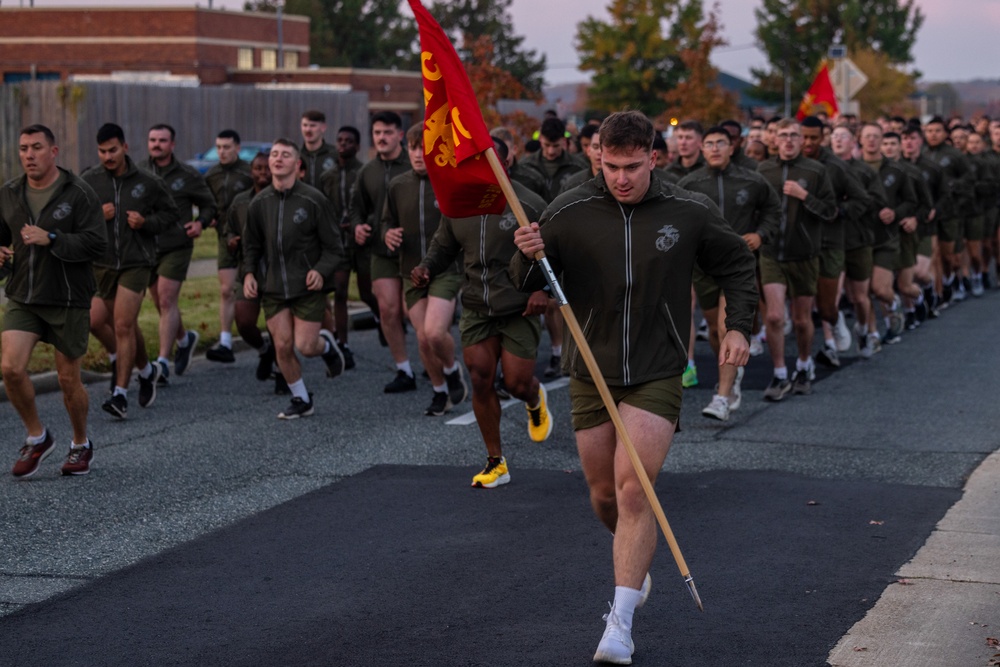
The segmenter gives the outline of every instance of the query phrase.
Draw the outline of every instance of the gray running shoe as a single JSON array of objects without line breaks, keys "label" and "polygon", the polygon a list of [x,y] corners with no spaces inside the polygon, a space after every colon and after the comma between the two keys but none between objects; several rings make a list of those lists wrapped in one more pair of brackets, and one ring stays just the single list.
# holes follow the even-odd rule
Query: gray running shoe
[{"label": "gray running shoe", "polygon": [[791,391],[792,385],[788,379],[781,379],[773,377],[770,385],[764,392],[764,399],[769,401],[776,402],[783,400]]},{"label": "gray running shoe", "polygon": [[793,374],[791,383],[792,387],[792,393],[796,395],[808,395],[812,392],[810,372],[806,371],[797,371]]}]

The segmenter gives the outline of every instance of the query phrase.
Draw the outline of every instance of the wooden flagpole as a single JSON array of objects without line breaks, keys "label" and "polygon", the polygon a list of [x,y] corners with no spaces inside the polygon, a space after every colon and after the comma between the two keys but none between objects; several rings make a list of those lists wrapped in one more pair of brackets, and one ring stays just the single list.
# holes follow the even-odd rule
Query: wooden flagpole
[{"label": "wooden flagpole", "polygon": [[[701,600],[692,577],[649,478],[644,469],[608,387],[572,309],[565,296],[543,252],[535,254],[535,259],[541,264],[553,295],[557,300],[561,312],[623,444],[682,576],[699,610],[704,611]],[[485,154],[511,209],[521,227],[528,227],[530,223],[494,148],[489,148]]]}]

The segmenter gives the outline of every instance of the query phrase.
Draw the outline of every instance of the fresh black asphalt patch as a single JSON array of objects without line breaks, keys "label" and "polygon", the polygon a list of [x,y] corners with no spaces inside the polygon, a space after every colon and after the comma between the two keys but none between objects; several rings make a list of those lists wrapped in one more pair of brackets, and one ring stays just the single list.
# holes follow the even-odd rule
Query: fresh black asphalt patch
[{"label": "fresh black asphalt patch", "polygon": [[[283,504],[64,594],[0,618],[0,665],[118,665],[210,665],[459,666],[588,665],[603,629],[602,616],[613,593],[610,536],[592,515],[581,473],[513,468],[511,485],[490,491],[468,489],[472,468],[380,466]],[[712,472],[660,475],[659,496],[704,600],[705,614],[696,611],[662,537],[652,571],[654,587],[647,605],[636,614],[634,664],[648,667],[730,665],[809,667],[824,664],[831,647],[874,603],[898,567],[911,558],[961,492],[951,489],[811,479],[783,473]],[[88,509],[98,526],[109,507]]]}]

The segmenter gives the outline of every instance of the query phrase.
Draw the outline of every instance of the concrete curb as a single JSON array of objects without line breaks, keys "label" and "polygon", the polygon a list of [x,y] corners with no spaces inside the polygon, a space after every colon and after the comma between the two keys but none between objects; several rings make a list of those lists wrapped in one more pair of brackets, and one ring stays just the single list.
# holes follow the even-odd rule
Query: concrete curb
[{"label": "concrete curb", "polygon": [[1000,636],[1000,456],[1000,450],[987,457],[968,479],[962,499],[951,508],[913,559],[899,570],[897,582],[888,586],[875,606],[840,641],[827,659],[832,667],[883,667],[899,665],[910,667],[940,667],[995,664],[990,661],[1000,650],[989,641]]}]

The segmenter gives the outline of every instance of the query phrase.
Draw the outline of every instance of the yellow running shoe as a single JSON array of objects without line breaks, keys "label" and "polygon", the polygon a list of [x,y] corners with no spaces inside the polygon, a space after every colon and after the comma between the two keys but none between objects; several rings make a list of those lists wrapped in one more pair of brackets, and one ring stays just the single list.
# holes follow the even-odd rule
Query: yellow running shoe
[{"label": "yellow running shoe", "polygon": [[509,483],[510,477],[507,465],[504,456],[498,459],[490,457],[486,466],[481,472],[474,476],[471,487],[480,488],[494,488],[500,485]]},{"label": "yellow running shoe", "polygon": [[545,387],[539,384],[539,403],[537,407],[533,408],[526,406],[528,415],[528,430],[530,438],[536,442],[541,442],[546,440],[550,435],[552,431],[552,419],[547,408],[547,393]]}]

